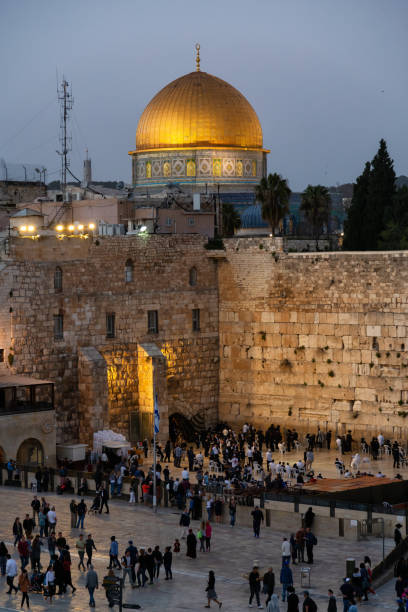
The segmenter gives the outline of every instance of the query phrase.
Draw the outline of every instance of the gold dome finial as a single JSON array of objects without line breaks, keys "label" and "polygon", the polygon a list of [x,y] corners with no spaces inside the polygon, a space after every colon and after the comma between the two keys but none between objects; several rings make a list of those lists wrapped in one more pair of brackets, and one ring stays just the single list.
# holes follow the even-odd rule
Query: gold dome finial
[{"label": "gold dome finial", "polygon": [[197,50],[196,59],[196,71],[199,72],[200,70],[200,45],[198,42],[195,46],[196,52]]}]

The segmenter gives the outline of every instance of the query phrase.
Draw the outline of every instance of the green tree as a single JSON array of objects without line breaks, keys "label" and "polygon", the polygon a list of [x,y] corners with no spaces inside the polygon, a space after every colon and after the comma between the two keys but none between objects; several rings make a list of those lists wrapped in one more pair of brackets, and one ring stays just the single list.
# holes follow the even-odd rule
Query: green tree
[{"label": "green tree", "polygon": [[408,249],[408,187],[404,186],[396,191],[394,196],[392,205],[386,209],[384,221],[385,225],[385,229],[381,232],[378,244],[378,248],[382,250],[393,250]]},{"label": "green tree", "polygon": [[367,162],[363,173],[356,182],[353,193],[352,204],[348,212],[348,217],[345,226],[345,237],[342,245],[345,250],[378,250],[382,232],[385,228],[385,219],[393,205],[393,199],[395,192],[395,173],[393,167],[393,162],[388,153],[385,140],[381,139],[378,151],[370,164]]},{"label": "green tree", "polygon": [[239,214],[231,203],[225,202],[222,205],[222,219],[223,235],[227,237],[233,236],[236,229],[239,229],[241,226],[241,219]]},{"label": "green tree", "polygon": [[321,185],[311,186],[313,185],[309,185],[302,194],[300,210],[304,213],[306,218],[312,226],[313,236],[316,242],[316,250],[318,250],[318,242],[319,238],[322,233],[324,225],[328,226],[331,198],[328,189]]},{"label": "green tree", "polygon": [[368,208],[367,203],[369,182],[371,169],[371,162],[366,162],[363,173],[358,177],[353,187],[353,194],[351,204],[348,210],[344,226],[344,232],[343,249],[351,251],[365,250],[365,243],[364,222],[365,212]]},{"label": "green tree", "polygon": [[289,200],[291,192],[286,179],[283,179],[278,173],[269,174],[267,178],[262,178],[259,184],[256,188],[256,199],[261,203],[262,209],[262,218],[270,224],[272,236],[275,234],[275,230],[279,225],[279,223],[289,211]]},{"label": "green tree", "polygon": [[380,239],[380,235],[385,227],[384,221],[387,209],[392,206],[393,200],[395,193],[395,174],[393,166],[393,161],[388,154],[387,147],[385,140],[381,139],[378,151],[371,164],[371,169],[368,192],[367,203],[369,207],[366,211],[364,222],[366,238],[365,243],[366,250],[374,250],[379,248],[378,244]]}]

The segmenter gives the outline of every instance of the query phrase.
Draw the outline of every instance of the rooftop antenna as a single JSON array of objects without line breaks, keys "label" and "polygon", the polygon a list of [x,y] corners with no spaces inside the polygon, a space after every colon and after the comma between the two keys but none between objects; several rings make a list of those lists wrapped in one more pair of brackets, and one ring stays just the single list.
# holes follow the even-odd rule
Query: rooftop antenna
[{"label": "rooftop antenna", "polygon": [[63,202],[66,198],[67,170],[70,165],[70,161],[68,155],[72,148],[72,139],[68,132],[68,126],[69,114],[72,109],[73,105],[72,91],[69,86],[69,84],[63,76],[62,84],[57,89],[58,100],[60,101],[60,134],[59,141],[61,150],[57,152],[61,159],[61,188],[63,195]]},{"label": "rooftop antenna", "polygon": [[197,52],[196,55],[196,71],[199,72],[200,70],[200,44],[198,43],[196,43],[195,48]]}]

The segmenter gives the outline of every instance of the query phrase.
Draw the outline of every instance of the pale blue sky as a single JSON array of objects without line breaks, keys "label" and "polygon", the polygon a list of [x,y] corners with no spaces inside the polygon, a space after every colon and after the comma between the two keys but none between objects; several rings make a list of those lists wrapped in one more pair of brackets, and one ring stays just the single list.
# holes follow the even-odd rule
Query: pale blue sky
[{"label": "pale blue sky", "polygon": [[126,152],[133,148],[138,118],[151,97],[168,82],[194,69],[194,43],[199,40],[201,46],[202,69],[226,80],[239,89],[253,105],[262,123],[265,147],[270,148],[269,170],[283,173],[294,190],[301,190],[309,183],[332,184],[354,180],[361,171],[366,160],[374,157],[380,137],[386,138],[398,174],[408,174],[407,119],[408,81],[408,0],[201,0],[153,0],[0,0],[1,99],[0,104],[0,156],[10,161],[42,163],[50,172],[59,168],[57,154],[59,113],[56,98],[56,70],[73,84],[74,104],[72,170],[81,174],[84,148],[88,145],[95,179],[130,180],[130,161]]}]

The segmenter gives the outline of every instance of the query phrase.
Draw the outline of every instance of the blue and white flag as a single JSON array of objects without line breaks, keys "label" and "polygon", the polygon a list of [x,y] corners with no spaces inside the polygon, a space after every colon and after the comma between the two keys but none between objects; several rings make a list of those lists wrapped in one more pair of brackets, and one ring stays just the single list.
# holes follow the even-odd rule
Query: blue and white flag
[{"label": "blue and white flag", "polygon": [[157,398],[157,394],[155,394],[154,403],[154,428],[155,434],[159,433],[159,429],[160,417],[159,411]]}]

